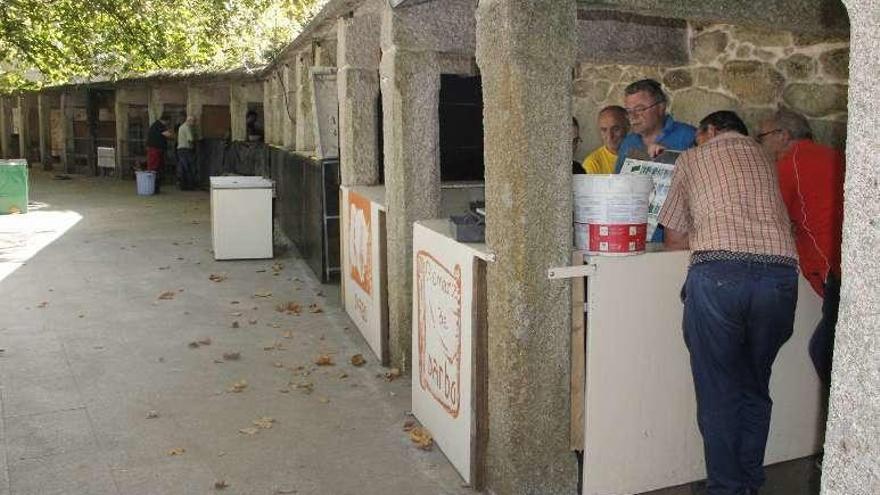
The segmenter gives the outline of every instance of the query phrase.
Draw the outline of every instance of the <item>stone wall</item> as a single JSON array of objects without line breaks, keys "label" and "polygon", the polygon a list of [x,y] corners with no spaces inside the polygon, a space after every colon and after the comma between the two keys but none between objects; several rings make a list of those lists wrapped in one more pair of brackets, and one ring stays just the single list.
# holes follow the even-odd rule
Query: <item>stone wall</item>
[{"label": "stone wall", "polygon": [[581,60],[575,70],[573,110],[581,125],[582,144],[578,152],[578,160],[601,144],[595,124],[595,112],[604,105],[622,104],[624,87],[631,82],[646,77],[660,80],[671,97],[671,111],[677,119],[693,124],[712,111],[730,109],[738,111],[752,131],[760,120],[781,103],[809,116],[818,141],[840,148],[844,148],[846,132],[849,53],[849,44],[846,38],[796,34],[784,31],[766,31],[724,24],[692,24],[688,25],[690,46],[690,62],[681,66],[616,65],[597,60]]}]

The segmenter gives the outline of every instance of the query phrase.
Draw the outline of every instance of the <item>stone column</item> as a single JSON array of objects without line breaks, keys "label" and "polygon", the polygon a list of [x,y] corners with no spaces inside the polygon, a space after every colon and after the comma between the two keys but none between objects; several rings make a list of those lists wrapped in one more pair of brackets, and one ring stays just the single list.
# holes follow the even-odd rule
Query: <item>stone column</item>
[{"label": "stone column", "polygon": [[13,158],[11,147],[11,135],[12,123],[11,102],[10,98],[4,96],[0,96],[0,158]]},{"label": "stone column", "polygon": [[312,98],[312,89],[309,70],[313,65],[312,54],[309,50],[298,54],[296,60],[294,85],[296,90],[295,107],[295,127],[296,131],[295,140],[295,149],[303,151],[311,151],[315,150]]},{"label": "stone column", "polygon": [[230,113],[231,139],[234,141],[247,141],[246,122],[247,103],[245,87],[243,82],[232,82],[230,85],[230,100],[229,105]]},{"label": "stone column", "polygon": [[73,147],[73,132],[72,117],[71,96],[66,90],[60,94],[61,134],[62,143],[61,150],[61,163],[66,174],[70,172],[70,154]]},{"label": "stone column", "polygon": [[274,116],[275,108],[273,99],[272,86],[272,76],[270,75],[268,79],[262,81],[263,91],[263,102],[265,134],[264,138],[265,144],[274,144],[274,131],[275,133]]},{"label": "stone column", "polygon": [[18,96],[19,126],[19,149],[21,157],[27,160],[30,160],[30,114],[30,103],[28,98],[25,94]]},{"label": "stone column", "polygon": [[117,88],[115,95],[114,109],[116,134],[115,147],[116,177],[121,178],[124,176],[124,165],[123,156],[128,154],[129,143],[128,142],[129,118],[128,114],[129,104],[125,89],[121,88]]},{"label": "stone column", "polygon": [[297,72],[299,64],[296,60],[292,65],[286,64],[282,67],[278,87],[278,94],[280,113],[280,121],[283,125],[281,127],[283,131],[280,142],[286,149],[298,149],[298,144],[302,142],[299,136],[299,130],[297,124],[300,120],[298,109],[299,88]]},{"label": "stone column", "polygon": [[575,0],[480,0],[477,15],[477,58],[482,74],[484,105],[487,223],[487,242],[497,261],[488,265],[488,299],[489,439],[487,447],[487,483],[491,492],[509,494],[574,494],[578,474],[575,457],[569,449],[570,325],[570,282],[547,280],[548,268],[569,265],[572,247],[571,152],[571,99],[576,17]]},{"label": "stone column", "polygon": [[850,59],[849,114],[846,158],[845,199],[841,306],[836,332],[832,382],[822,479],[822,493],[826,495],[867,495],[880,493],[880,312],[880,260],[876,252],[880,242],[880,211],[877,158],[880,153],[880,101],[876,97],[876,77],[880,70],[880,33],[876,28],[880,20],[880,4],[873,0],[844,0],[850,15],[851,30]]},{"label": "stone column", "polygon": [[50,95],[46,94],[44,90],[37,94],[38,114],[38,123],[40,158],[43,170],[52,170],[53,166],[51,152],[51,129],[50,122],[51,102]]},{"label": "stone column", "polygon": [[378,71],[380,50],[379,39],[379,15],[372,14],[357,17],[340,18],[337,24],[337,59],[339,66],[337,74],[339,107],[339,126],[341,179],[342,185],[371,185],[379,183],[378,116],[377,99],[380,94]]},{"label": "stone column", "polygon": [[389,346],[392,365],[408,370],[411,363],[412,255],[413,221],[439,217],[441,201],[439,145],[439,110],[440,71],[436,53],[428,51],[408,51],[396,46],[384,47],[380,68],[383,103],[385,177],[387,214],[389,329]]}]

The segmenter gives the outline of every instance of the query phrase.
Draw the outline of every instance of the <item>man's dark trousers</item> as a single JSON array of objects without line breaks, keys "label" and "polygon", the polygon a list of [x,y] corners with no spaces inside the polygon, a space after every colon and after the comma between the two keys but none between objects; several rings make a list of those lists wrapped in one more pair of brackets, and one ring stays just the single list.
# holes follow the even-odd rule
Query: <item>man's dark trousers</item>
[{"label": "man's dark trousers", "polygon": [[780,348],[792,335],[797,296],[797,271],[795,267],[779,264],[744,261],[712,261],[694,265],[690,268],[683,293],[684,303],[684,338],[689,351],[697,401],[698,424],[703,437],[707,472],[708,495],[742,495],[756,491],[765,481],[763,464],[772,408],[769,387],[772,365]]},{"label": "man's dark trousers", "polygon": [[196,160],[194,150],[189,148],[178,148],[177,153],[179,170],[178,172],[179,186],[181,190],[191,190],[197,187],[198,181],[196,173]]},{"label": "man's dark trousers", "polygon": [[826,390],[830,387],[833,350],[835,335],[835,330],[838,318],[841,281],[834,275],[830,273],[825,284],[822,311],[822,317],[814,332],[809,345],[809,352],[815,368]]}]

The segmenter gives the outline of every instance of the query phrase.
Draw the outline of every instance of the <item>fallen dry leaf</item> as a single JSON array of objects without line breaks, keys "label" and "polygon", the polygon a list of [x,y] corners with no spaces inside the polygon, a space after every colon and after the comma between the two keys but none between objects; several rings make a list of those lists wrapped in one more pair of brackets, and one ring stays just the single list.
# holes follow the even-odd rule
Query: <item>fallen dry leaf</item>
[{"label": "fallen dry leaf", "polygon": [[273,292],[269,291],[259,291],[255,293],[254,292],[254,297],[265,298],[271,297]]},{"label": "fallen dry leaf", "polygon": [[175,298],[176,292],[174,291],[163,291],[158,297],[159,300],[170,300]]},{"label": "fallen dry leaf", "polygon": [[212,274],[209,276],[209,280],[213,282],[218,283],[223,281],[227,279],[227,275],[223,274]]},{"label": "fallen dry leaf", "polygon": [[301,391],[306,394],[311,394],[314,389],[314,383],[307,381],[302,382],[293,384],[295,388]]},{"label": "fallen dry leaf", "polygon": [[170,268],[170,266],[161,266],[163,267],[158,267],[158,270],[162,271],[165,270],[169,270]]},{"label": "fallen dry leaf", "polygon": [[239,360],[241,356],[239,352],[224,352],[222,356],[223,359],[229,361],[234,361]]},{"label": "fallen dry leaf", "polygon": [[281,327],[281,325],[277,323],[271,323],[266,325],[269,326],[271,328],[277,329]]},{"label": "fallen dry leaf", "polygon": [[239,429],[239,433],[241,433],[247,435],[254,435],[258,433],[259,429],[255,427],[245,427],[247,428],[243,428]]},{"label": "fallen dry leaf", "polygon": [[286,339],[290,339],[294,336],[293,335],[291,330],[288,330],[282,333],[282,337]]},{"label": "fallen dry leaf", "polygon": [[416,425],[415,421],[412,419],[408,419],[404,422],[403,427],[403,431],[408,432],[412,430]]},{"label": "fallen dry leaf", "polygon": [[37,305],[37,308],[45,308],[47,307],[49,303],[47,301],[43,301]]},{"label": "fallen dry leaf", "polygon": [[212,341],[213,340],[209,337],[206,337],[198,340],[198,344],[208,346],[206,345],[211,345]]},{"label": "fallen dry leaf", "polygon": [[284,265],[282,263],[278,262],[277,262],[273,264],[271,268],[274,272],[279,272],[283,270],[284,269]]},{"label": "fallen dry leaf", "polygon": [[264,351],[281,350],[286,350],[286,348],[281,343],[276,341],[276,342],[271,345],[265,346],[263,348]]},{"label": "fallen dry leaf", "polygon": [[387,381],[391,382],[400,377],[401,373],[399,369],[400,368],[391,368],[386,372],[384,376]]},{"label": "fallen dry leaf", "polygon": [[241,312],[234,312],[229,314],[231,315],[229,316],[236,317],[240,317],[244,314]]},{"label": "fallen dry leaf", "polygon": [[159,417],[159,415],[158,411],[152,410],[147,413],[146,419],[154,419]]},{"label": "fallen dry leaf", "polygon": [[301,313],[301,309],[300,305],[294,302],[289,302],[284,304],[276,306],[276,311],[289,314],[287,315],[298,315]]},{"label": "fallen dry leaf", "polygon": [[185,448],[179,447],[169,450],[167,453],[168,456],[179,456],[186,452]]},{"label": "fallen dry leaf", "polygon": [[215,481],[213,486],[215,490],[222,490],[229,487],[231,485],[224,480],[219,480]]},{"label": "fallen dry leaf", "polygon": [[240,325],[238,321],[233,321],[231,327],[235,329],[240,328]]},{"label": "fallen dry leaf", "polygon": [[330,399],[326,398],[320,398],[319,401],[324,404],[326,404],[330,402]]},{"label": "fallen dry leaf", "polygon": [[237,305],[241,303],[238,301],[231,301],[230,304],[235,305]]},{"label": "fallen dry leaf", "polygon": [[422,450],[431,450],[433,445],[433,438],[430,432],[426,428],[415,426],[409,432],[409,436],[411,441]]},{"label": "fallen dry leaf", "polygon": [[319,356],[315,359],[314,364],[321,366],[333,366],[334,364],[331,356],[325,354]]},{"label": "fallen dry leaf", "polygon": [[350,361],[352,365],[358,367],[363,366],[366,362],[366,361],[362,354],[356,354],[351,357]]},{"label": "fallen dry leaf", "polygon": [[283,363],[279,362],[274,362],[273,365],[276,368],[282,368],[284,367]]},{"label": "fallen dry leaf", "polygon": [[312,313],[321,313],[324,311],[316,304],[310,304],[309,307],[309,312]]},{"label": "fallen dry leaf", "polygon": [[261,429],[271,429],[275,422],[274,418],[268,417],[262,417],[253,421],[253,425]]},{"label": "fallen dry leaf", "polygon": [[256,325],[258,322],[258,320],[254,319],[252,319],[247,322],[251,325]]},{"label": "fallen dry leaf", "polygon": [[245,380],[240,380],[233,383],[226,391],[234,393],[239,393],[243,391],[247,388],[248,384]]},{"label": "fallen dry leaf", "polygon": [[199,348],[200,346],[200,344],[198,342],[194,341],[188,343],[188,347],[194,349]]},{"label": "fallen dry leaf", "polygon": [[343,372],[339,374],[339,379],[344,379],[348,377],[347,373]]}]

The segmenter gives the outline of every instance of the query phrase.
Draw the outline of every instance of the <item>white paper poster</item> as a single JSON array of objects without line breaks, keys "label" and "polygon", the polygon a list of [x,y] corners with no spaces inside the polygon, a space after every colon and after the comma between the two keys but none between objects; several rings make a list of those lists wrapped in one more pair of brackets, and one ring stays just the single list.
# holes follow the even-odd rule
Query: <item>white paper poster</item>
[{"label": "white paper poster", "polygon": [[654,187],[649,199],[648,219],[647,240],[651,240],[657,227],[659,214],[662,207],[665,202],[670,187],[675,166],[671,164],[627,158],[624,162],[620,174],[637,174],[648,175],[653,179]]}]

